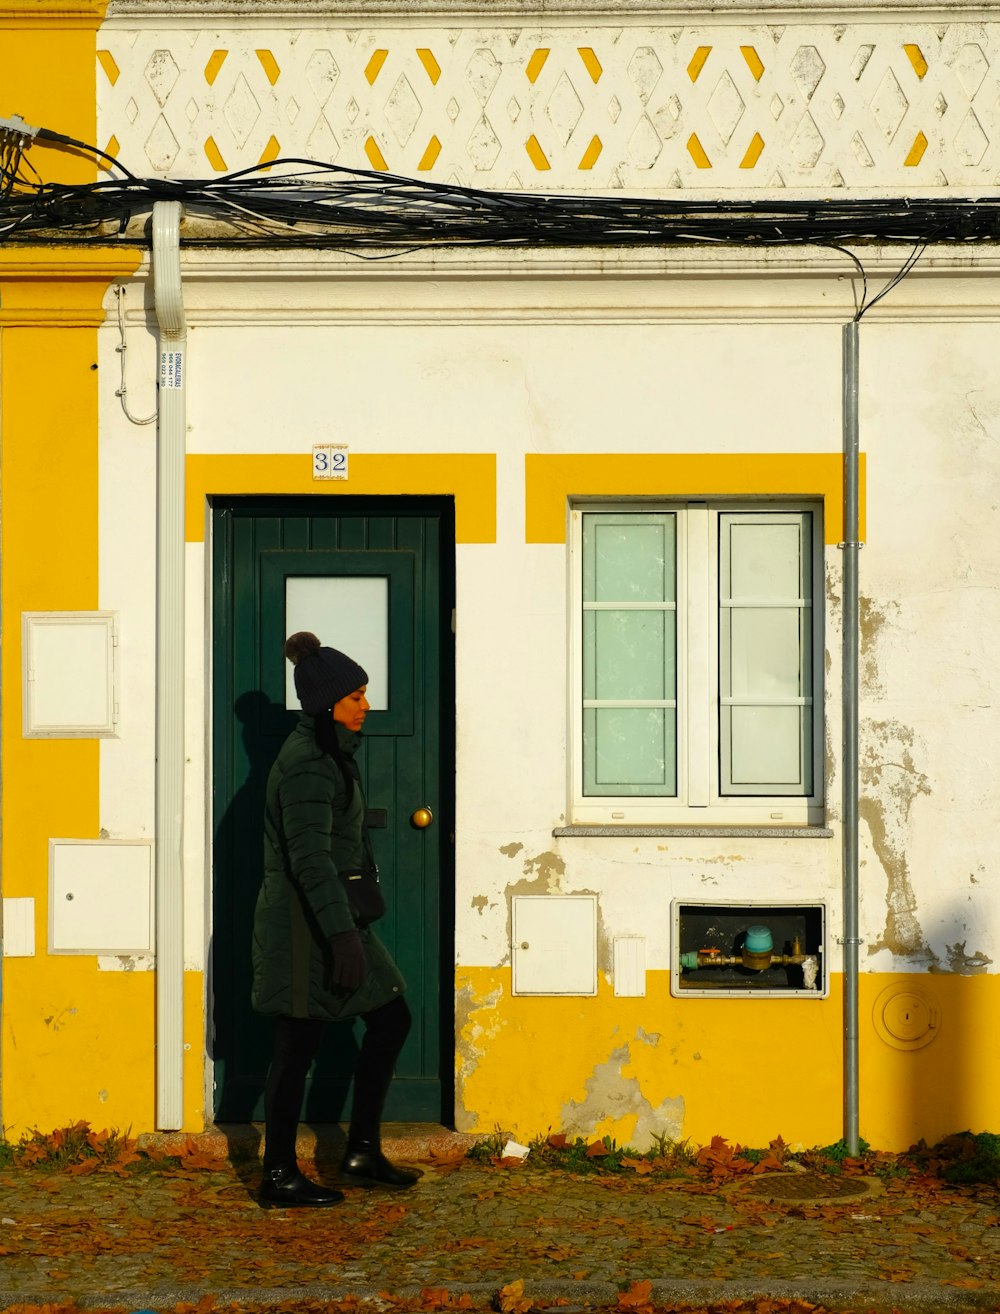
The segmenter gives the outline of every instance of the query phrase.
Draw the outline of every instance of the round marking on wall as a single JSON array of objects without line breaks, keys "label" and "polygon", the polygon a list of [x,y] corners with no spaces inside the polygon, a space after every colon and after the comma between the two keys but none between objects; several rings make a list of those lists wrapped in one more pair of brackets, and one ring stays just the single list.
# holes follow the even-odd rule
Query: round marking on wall
[{"label": "round marking on wall", "polygon": [[912,1050],[922,1048],[931,1043],[940,1031],[941,1021],[940,1007],[935,997],[922,986],[919,990],[911,985],[900,984],[887,987],[876,998],[873,1010],[873,1023],[878,1034],[886,1043],[897,1049]]}]

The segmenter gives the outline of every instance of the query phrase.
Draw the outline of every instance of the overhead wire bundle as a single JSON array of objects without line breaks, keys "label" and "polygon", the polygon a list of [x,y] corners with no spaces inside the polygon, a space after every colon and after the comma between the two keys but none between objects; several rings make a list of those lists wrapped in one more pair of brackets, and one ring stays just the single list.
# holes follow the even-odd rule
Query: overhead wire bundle
[{"label": "overhead wire bundle", "polygon": [[[968,242],[996,241],[1000,230],[1000,201],[996,198],[867,198],[834,196],[816,200],[685,199],[490,191],[349,168],[308,159],[286,158],[209,179],[139,178],[100,149],[46,129],[33,129],[19,120],[0,119],[0,239],[88,243],[114,241],[149,245],[144,220],[155,202],[166,199],[182,202],[187,217],[209,222],[186,225],[185,245],[326,247],[372,255],[433,246],[637,246],[709,243],[735,245]],[[24,148],[36,137],[90,153],[120,174],[86,184],[46,183],[25,173]]]}]

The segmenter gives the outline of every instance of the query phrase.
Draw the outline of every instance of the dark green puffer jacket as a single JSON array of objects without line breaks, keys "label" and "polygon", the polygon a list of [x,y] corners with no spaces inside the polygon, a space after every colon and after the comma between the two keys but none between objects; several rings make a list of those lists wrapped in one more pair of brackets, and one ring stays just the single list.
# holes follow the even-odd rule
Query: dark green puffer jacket
[{"label": "dark green puffer jacket", "polygon": [[336,730],[347,767],[354,776],[353,798],[347,804],[345,779],[334,760],[317,746],[312,717],[303,715],[282,747],[269,776],[266,794],[263,882],[256,903],[253,940],[253,1008],[264,1014],[328,1020],[348,1019],[382,1006],[405,991],[405,983],[389,952],[370,928],[359,930],[370,966],[363,984],[353,994],[328,989],[330,958],[327,937],[355,926],[337,871],[366,866],[362,829],[365,804],[353,756],[361,738],[338,724]]}]

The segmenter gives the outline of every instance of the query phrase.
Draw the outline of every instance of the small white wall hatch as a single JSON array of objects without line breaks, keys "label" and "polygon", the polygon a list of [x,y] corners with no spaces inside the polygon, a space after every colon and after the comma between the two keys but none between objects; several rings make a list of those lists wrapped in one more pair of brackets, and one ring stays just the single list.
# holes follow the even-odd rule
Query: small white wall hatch
[{"label": "small white wall hatch", "polygon": [[35,899],[31,897],[7,897],[2,900],[2,951],[4,957],[33,957],[35,953]]},{"label": "small white wall hatch", "polygon": [[639,936],[621,936],[615,938],[613,944],[613,967],[614,993],[616,997],[644,997],[646,993],[646,938]]},{"label": "small white wall hatch", "polygon": [[115,612],[22,612],[23,732],[25,738],[75,738],[114,737],[117,724],[117,621]]},{"label": "small white wall hatch", "polygon": [[597,989],[596,895],[550,895],[546,896],[514,896],[512,900],[512,994],[517,995],[596,995]]},{"label": "small white wall hatch", "polygon": [[152,842],[142,841],[51,839],[49,843],[49,952],[55,954],[98,954],[149,953],[153,947],[152,920]]}]

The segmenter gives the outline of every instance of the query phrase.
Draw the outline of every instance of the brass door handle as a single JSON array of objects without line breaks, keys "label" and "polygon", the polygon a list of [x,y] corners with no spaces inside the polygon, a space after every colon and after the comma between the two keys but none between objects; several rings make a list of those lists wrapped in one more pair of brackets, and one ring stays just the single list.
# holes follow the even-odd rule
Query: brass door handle
[{"label": "brass door handle", "polygon": [[431,809],[426,805],[415,810],[412,814],[410,820],[412,826],[417,829],[424,829],[430,826],[434,819]]}]

